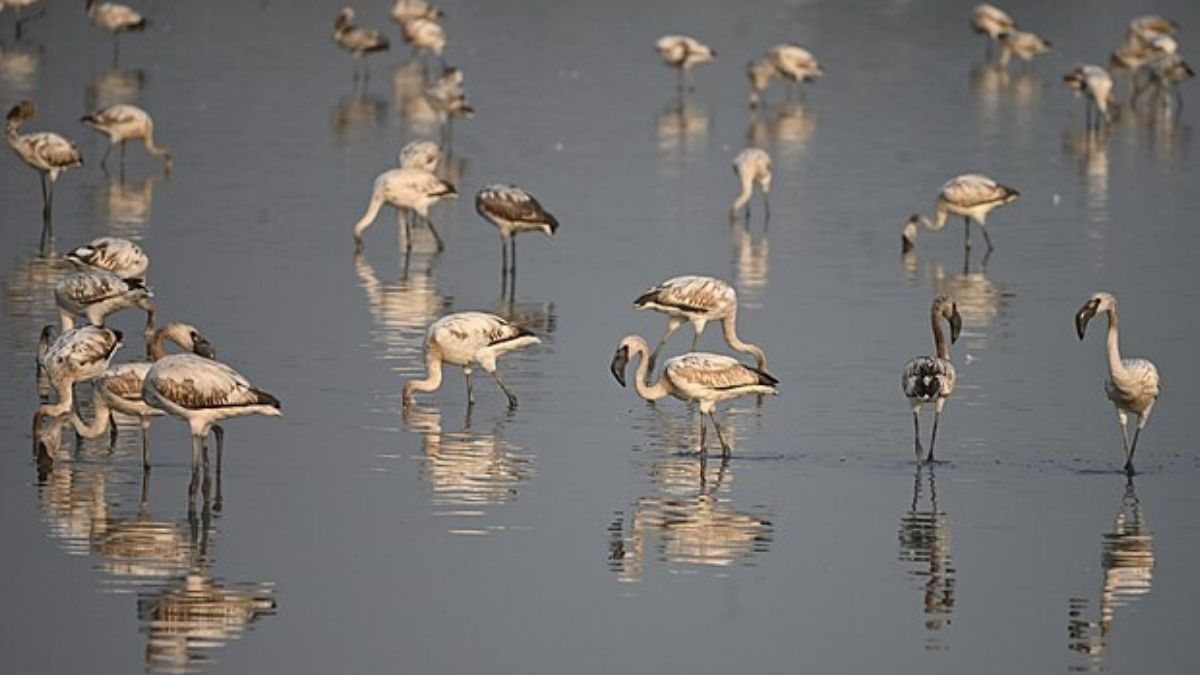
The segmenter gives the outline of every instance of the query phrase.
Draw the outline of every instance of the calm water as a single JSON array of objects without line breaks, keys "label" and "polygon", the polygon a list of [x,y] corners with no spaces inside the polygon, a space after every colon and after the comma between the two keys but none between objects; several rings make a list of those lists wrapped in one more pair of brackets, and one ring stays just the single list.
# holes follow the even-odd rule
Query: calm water
[{"label": "calm water", "polygon": [[[211,498],[188,509],[188,435],[177,420],[154,423],[155,468],[143,482],[136,425],[109,451],[104,442],[64,449],[52,473],[40,480],[29,453],[28,422],[36,404],[32,360],[38,329],[54,317],[51,289],[62,265],[37,258],[37,177],[6,152],[0,170],[5,230],[0,408],[0,646],[5,672],[621,672],[1197,672],[1195,612],[1200,596],[1200,458],[1189,417],[1200,402],[1195,217],[1200,205],[1191,102],[1180,116],[1127,110],[1108,138],[1082,136],[1082,106],[1059,81],[1076,61],[1104,61],[1132,15],[1154,11],[1180,20],[1185,55],[1200,18],[1195,2],[1008,3],[1017,20],[1053,39],[1057,50],[1027,71],[989,69],[965,19],[972,2],[723,3],[499,3],[447,1],[450,61],[463,67],[477,118],[456,125],[450,174],[464,197],[432,211],[448,247],[439,257],[423,230],[405,270],[389,213],[368,232],[366,256],[355,259],[349,229],[367,204],[372,179],[429,120],[409,94],[422,77],[401,48],[373,60],[366,94],[352,88],[350,62],[328,39],[338,3],[147,3],[152,28],[125,40],[115,69],[109,43],[76,8],[55,4],[14,43],[9,15],[0,20],[0,104],[31,95],[42,109],[30,129],[54,129],[78,141],[90,165],[61,179],[55,207],[59,251],[109,232],[139,239],[154,257],[150,275],[163,316],[197,324],[225,360],[282,399],[285,417],[230,422],[224,473]],[[728,277],[742,293],[741,335],[767,349],[782,395],[726,405],[735,457],[699,461],[694,416],[673,399],[649,408],[606,372],[618,338],[632,331],[656,338],[666,322],[629,306],[645,286],[687,271]],[[422,330],[442,312],[471,309],[505,312],[544,335],[544,345],[506,358],[501,369],[522,405],[512,413],[487,377],[469,416],[458,373],[407,414],[400,408],[401,379],[419,370]],[[1071,316],[1089,293],[1106,288],[1121,298],[1125,351],[1154,358],[1164,375],[1164,393],[1141,443],[1137,481],[1126,483],[1112,411],[1103,394],[1103,331],[1076,340]],[[967,326],[953,352],[960,383],[941,426],[940,465],[919,472],[912,462],[910,413],[897,385],[904,361],[929,351],[928,304],[938,291],[955,295]],[[911,211],[928,211],[943,180],[966,170],[986,171],[1024,194],[991,218],[996,251],[982,266],[979,246],[964,268],[960,225],[922,236],[915,256],[899,256],[898,229]],[[495,179],[529,187],[564,223],[557,239],[522,238],[516,303],[500,301],[496,234],[472,211],[473,192]],[[160,141],[176,150],[174,173],[132,147],[124,177],[97,167],[104,140],[75,121],[94,105],[133,100],[156,115]],[[744,62],[782,39],[811,46],[829,72],[799,103],[776,91],[757,118],[746,113]],[[777,165],[768,234],[757,201],[751,227],[731,227],[724,216],[735,191],[728,160],[750,140],[770,149]],[[650,44],[664,31],[688,31],[713,43],[720,59],[696,71],[697,90],[682,107]],[[360,20],[397,34],[384,2],[360,8]],[[135,336],[139,315],[113,319]],[[702,344],[722,350],[718,330]]]}]

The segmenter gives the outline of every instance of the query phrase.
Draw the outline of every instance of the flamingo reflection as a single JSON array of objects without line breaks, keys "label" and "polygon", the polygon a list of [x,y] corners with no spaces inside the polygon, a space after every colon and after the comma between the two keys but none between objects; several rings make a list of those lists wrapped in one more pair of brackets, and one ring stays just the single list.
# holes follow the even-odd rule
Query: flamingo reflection
[{"label": "flamingo reflection", "polygon": [[[926,650],[941,650],[943,646],[936,633],[951,624],[950,617],[954,609],[957,572],[952,560],[949,515],[939,508],[934,469],[930,466],[918,466],[914,478],[912,498],[909,509],[901,518],[899,531],[900,561],[909,567],[908,576],[920,584],[923,592],[923,612],[925,626],[931,633],[925,644]],[[928,504],[923,503],[922,491],[927,476]]]},{"label": "flamingo reflection", "polygon": [[112,68],[95,75],[85,89],[84,96],[84,109],[93,110],[117,104],[136,104],[146,81],[145,71],[140,69],[130,69]]},{"label": "flamingo reflection", "polygon": [[779,166],[785,167],[795,165],[805,150],[816,129],[818,116],[813,109],[800,102],[782,102],[771,105],[765,111],[751,110],[749,126],[747,132],[747,141],[752,145],[770,149]]},{"label": "flamingo reflection", "polygon": [[1137,495],[1133,477],[1127,476],[1125,486],[1119,502],[1111,530],[1101,535],[1101,557],[1102,579],[1098,618],[1088,618],[1089,599],[1076,597],[1069,600],[1068,647],[1085,656],[1093,670],[1102,670],[1107,654],[1117,609],[1128,605],[1151,592],[1155,561],[1154,538]]},{"label": "flamingo reflection", "polygon": [[[470,408],[460,430],[448,431],[443,428],[441,412],[435,408],[414,405],[405,407],[403,415],[405,427],[422,435],[423,463],[421,475],[432,487],[431,503],[437,515],[474,518],[487,516],[486,507],[504,504],[515,499],[523,487],[534,475],[534,456],[523,452],[521,448],[504,438],[504,427],[516,417],[511,409],[498,415],[492,420],[490,431],[483,432],[473,429]],[[502,531],[506,526],[470,523],[451,527],[452,534],[479,535]]]},{"label": "flamingo reflection", "polygon": [[402,273],[396,281],[382,281],[373,267],[361,253],[354,256],[354,267],[362,288],[367,297],[369,310],[376,327],[373,335],[383,346],[382,358],[415,365],[400,368],[398,372],[417,374],[421,369],[425,332],[429,324],[452,307],[454,299],[439,292],[434,271],[438,257],[432,243],[423,238],[418,240],[413,249],[402,254]]},{"label": "flamingo reflection", "polygon": [[675,164],[687,163],[697,159],[707,145],[709,129],[709,117],[707,111],[684,97],[669,102],[656,117],[657,141],[660,161]]},{"label": "flamingo reflection", "polygon": [[770,271],[769,248],[768,234],[765,225],[762,233],[756,241],[750,230],[750,226],[744,219],[732,218],[730,222],[733,245],[734,284],[738,294],[740,305],[746,308],[762,308]]},{"label": "flamingo reflection", "polygon": [[35,87],[43,49],[41,45],[35,46],[20,42],[9,45],[0,40],[0,84],[7,95],[15,98],[26,97],[32,94]]},{"label": "flamingo reflection", "polygon": [[749,564],[754,557],[766,553],[772,543],[773,529],[772,523],[757,514],[738,510],[731,505],[729,484],[732,480],[729,457],[724,457],[712,467],[704,458],[666,456],[649,467],[650,481],[660,493],[638,499],[632,506],[630,512],[618,511],[609,529],[609,566],[620,582],[635,583],[642,580],[649,556],[671,568],[720,568]]},{"label": "flamingo reflection", "polygon": [[383,99],[363,91],[357,91],[340,99],[334,106],[330,113],[331,126],[338,141],[344,146],[357,142],[369,141],[385,121],[387,105]]}]

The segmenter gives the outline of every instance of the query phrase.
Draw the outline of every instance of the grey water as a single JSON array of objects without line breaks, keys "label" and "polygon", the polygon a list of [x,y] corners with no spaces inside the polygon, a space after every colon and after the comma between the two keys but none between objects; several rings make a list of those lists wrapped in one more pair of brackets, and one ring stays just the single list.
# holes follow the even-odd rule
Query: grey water
[{"label": "grey water", "polygon": [[[449,63],[463,67],[475,118],[455,122],[447,176],[462,194],[430,212],[448,246],[439,256],[421,227],[406,264],[389,210],[367,233],[365,256],[354,257],[351,227],[404,141],[438,134],[414,96],[422,80],[382,2],[358,6],[358,22],[386,30],[394,48],[372,58],[365,91],[329,36],[340,2],[143,2],[149,29],[122,37],[116,66],[110,41],[68,3],[53,3],[14,40],[10,13],[0,14],[0,108],[30,96],[40,108],[28,129],[58,131],[79,143],[87,165],[60,178],[54,210],[58,252],[107,234],[136,238],[147,250],[160,317],[194,323],[228,363],[282,400],[284,416],[229,421],[222,475],[210,494],[189,500],[189,438],[177,419],[153,422],[154,469],[143,479],[137,424],[123,424],[119,443],[66,441],[43,476],[30,454],[29,422],[37,403],[33,363],[39,327],[56,319],[52,289],[65,263],[37,255],[41,207],[36,175],[7,151],[0,161],[4,246],[0,251],[0,669],[7,673],[130,672],[714,673],[721,672],[1198,672],[1195,613],[1200,597],[1200,453],[1188,418],[1200,404],[1195,215],[1200,208],[1194,83],[1184,83],[1182,112],[1148,99],[1099,136],[1083,134],[1083,106],[1060,79],[1077,62],[1105,63],[1134,15],[1156,12],[1179,20],[1184,57],[1200,22],[1195,2],[1007,2],[1004,8],[1055,46],[1030,67],[993,68],[966,20],[973,2],[492,2],[445,0]],[[764,347],[781,395],[723,405],[734,456],[699,458],[695,411],[672,399],[650,407],[613,381],[606,368],[623,334],[658,339],[666,320],[630,306],[645,287],[683,272],[722,276],[739,289],[741,337]],[[501,371],[521,402],[512,412],[488,377],[476,377],[477,404],[468,412],[462,380],[452,368],[440,390],[403,411],[401,381],[422,370],[422,332],[440,314],[470,309],[504,313],[543,336],[542,345],[502,358]],[[1124,353],[1156,361],[1164,391],[1138,446],[1138,476],[1127,482],[1113,410],[1105,398],[1103,330],[1075,337],[1072,314],[1097,289],[1120,298]],[[928,306],[938,292],[955,296],[966,326],[952,353],[960,381],[941,423],[937,466],[918,470],[899,375],[907,358],[931,352]],[[961,222],[921,235],[914,255],[900,255],[899,229],[911,212],[928,212],[947,177],[982,171],[1023,193],[988,219],[996,251],[984,261],[981,237],[965,261]],[[473,193],[494,180],[529,188],[563,223],[557,237],[521,236],[515,301],[500,299],[498,237],[473,211]],[[173,172],[131,145],[123,170],[98,166],[106,141],[76,121],[95,106],[130,101],[155,114],[158,140],[176,152]],[[744,63],[782,40],[809,46],[826,66],[826,77],[793,99],[778,84],[759,113],[749,113]],[[768,225],[756,197],[748,224],[728,221],[734,154],[751,142],[771,151],[776,165]],[[682,104],[651,45],[662,32],[692,33],[718,50]],[[122,312],[111,321],[130,337],[118,358],[138,356],[139,315]],[[687,327],[668,346],[680,354],[692,339]],[[711,326],[702,348],[726,351]]]}]

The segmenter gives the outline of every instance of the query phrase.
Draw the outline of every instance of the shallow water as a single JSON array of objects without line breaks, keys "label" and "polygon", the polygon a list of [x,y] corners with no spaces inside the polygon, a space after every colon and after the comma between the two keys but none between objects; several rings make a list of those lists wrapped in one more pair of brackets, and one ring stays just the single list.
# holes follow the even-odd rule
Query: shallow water
[{"label": "shallow water", "polygon": [[[63,265],[37,257],[37,178],[11,155],[0,162],[0,194],[9,245],[0,257],[3,315],[0,404],[1,649],[5,672],[361,672],[405,670],[419,672],[788,672],[1197,672],[1192,604],[1200,595],[1199,459],[1185,418],[1199,399],[1195,270],[1193,112],[1126,111],[1106,138],[1082,135],[1082,108],[1059,79],[1078,60],[1104,61],[1132,15],[1154,11],[1180,20],[1184,55],[1200,15],[1194,3],[1009,3],[1017,20],[1053,39],[1057,52],[1007,75],[983,65],[983,47],[965,27],[970,3],[754,2],[735,15],[727,3],[447,3],[450,61],[463,67],[476,118],[455,124],[449,177],[463,195],[431,212],[448,246],[440,256],[421,228],[406,269],[387,211],[367,234],[366,255],[353,257],[350,228],[367,204],[372,179],[429,119],[407,94],[421,75],[401,48],[372,61],[367,93],[354,91],[348,60],[327,39],[337,3],[151,3],[151,29],[123,39],[117,68],[108,42],[73,9],[54,6],[15,43],[9,16],[0,16],[0,102],[31,95],[42,110],[28,128],[56,130],[77,140],[89,164],[59,181],[54,216],[59,251],[108,233],[139,239],[153,256],[150,274],[162,317],[195,323],[226,361],[283,400],[284,418],[231,421],[221,481],[189,508],[187,433],[175,419],[153,424],[154,469],[143,482],[137,425],[124,427],[118,443],[67,444],[43,478],[29,455],[29,419],[37,403],[32,363],[39,326],[55,317],[51,289]],[[735,456],[698,458],[695,415],[673,399],[649,407],[612,381],[606,367],[622,334],[660,335],[664,318],[630,308],[639,291],[671,275],[695,272],[729,278],[742,294],[741,336],[766,348],[781,395],[723,407]],[[476,377],[477,404],[468,414],[458,373],[404,413],[400,381],[420,370],[423,329],[441,313],[468,309],[506,313],[543,336],[543,345],[504,358],[500,369],[522,403],[511,413],[489,378]],[[1081,345],[1071,317],[1090,292],[1107,288],[1121,298],[1125,351],[1156,360],[1165,389],[1139,447],[1137,480],[1127,484],[1112,411],[1103,394],[1103,339],[1096,325]],[[912,461],[910,410],[896,386],[904,361],[931,350],[927,310],[935,293],[955,295],[966,327],[953,352],[960,383],[939,430],[940,465],[919,472]],[[911,211],[929,212],[941,182],[963,171],[984,171],[1023,193],[989,219],[996,250],[984,263],[979,239],[965,268],[960,224],[922,234],[915,256],[900,256],[898,230]],[[500,300],[496,235],[472,210],[472,194],[488,181],[511,181],[531,189],[564,224],[556,240],[522,236],[516,302]],[[98,168],[103,140],[74,121],[91,106],[133,100],[156,115],[159,140],[176,151],[175,172],[130,147],[124,176]],[[791,103],[778,88],[757,118],[746,111],[744,62],[782,39],[805,43],[826,63],[827,77]],[[750,226],[728,224],[732,155],[753,140],[776,158],[769,229],[755,200]],[[715,45],[719,61],[696,70],[697,89],[682,106],[650,46],[660,32],[687,30]],[[360,21],[395,31],[383,4],[360,11]],[[134,337],[140,316],[125,312],[112,322]],[[691,340],[688,328],[670,342],[676,354]],[[703,347],[725,349],[711,326]]]}]

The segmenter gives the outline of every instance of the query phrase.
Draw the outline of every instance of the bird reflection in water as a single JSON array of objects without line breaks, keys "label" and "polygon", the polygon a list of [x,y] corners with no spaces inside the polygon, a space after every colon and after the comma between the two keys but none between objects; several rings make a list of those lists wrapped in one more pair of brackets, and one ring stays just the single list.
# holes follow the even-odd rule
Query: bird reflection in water
[{"label": "bird reflection in water", "polygon": [[[150,473],[141,471],[136,459],[140,454],[140,443],[128,436],[114,448],[93,449],[86,445],[75,452],[75,461],[59,463],[39,481],[39,495],[47,525],[69,555],[91,556],[95,568],[103,572],[102,589],[111,593],[137,593],[137,611],[146,639],[145,658],[149,672],[190,673],[211,662],[211,653],[243,635],[249,624],[260,617],[276,613],[273,583],[228,584],[213,575],[214,504],[207,484],[201,511],[189,507],[186,521],[161,519],[152,516],[149,504]],[[122,506],[135,500],[125,493],[137,485],[136,512],[122,513]]]},{"label": "bird reflection in water", "polygon": [[157,183],[165,177],[165,173],[150,174],[137,181],[127,181],[123,167],[114,174],[105,171],[107,182],[93,186],[93,202],[95,210],[101,213],[110,226],[112,235],[138,240],[144,233],[144,229],[151,216],[153,196]]},{"label": "bird reflection in water", "polygon": [[[925,644],[926,650],[942,650],[943,644],[938,633],[951,624],[950,617],[954,609],[957,572],[952,559],[949,515],[939,508],[933,466],[918,466],[914,479],[912,499],[909,509],[901,518],[898,538],[900,547],[899,560],[909,566],[908,575],[920,583],[923,593],[923,612],[925,626],[931,633]],[[927,506],[922,494],[924,484],[928,485]]]},{"label": "bird reflection in water", "polygon": [[695,161],[707,146],[709,130],[709,117],[707,111],[700,107],[687,98],[677,98],[671,100],[657,116],[657,139],[660,163],[673,166]]},{"label": "bird reflection in water", "polygon": [[86,88],[84,94],[84,108],[88,111],[96,110],[117,104],[137,104],[146,80],[145,71],[139,69],[125,70],[118,67],[96,74]]},{"label": "bird reflection in water", "polygon": [[0,39],[0,86],[4,92],[6,100],[24,98],[28,97],[36,87],[39,67],[43,50],[42,46],[19,42],[9,45]]},{"label": "bird reflection in water", "polygon": [[37,339],[43,325],[57,322],[58,311],[54,295],[54,288],[61,278],[76,269],[66,259],[56,255],[45,256],[30,252],[16,261],[0,284],[3,291],[3,306],[6,328],[10,332],[9,343],[16,354],[28,355],[30,364],[34,357]]},{"label": "bird reflection in water", "polygon": [[665,563],[671,571],[701,568],[726,568],[737,564],[748,565],[753,557],[767,553],[772,542],[773,524],[759,515],[734,509],[730,499],[730,457],[726,456],[710,464],[705,457],[669,455],[653,463],[649,469],[649,477],[659,494],[640,498],[633,504],[629,513],[618,511],[609,529],[609,566],[620,582],[635,583],[643,579],[649,547],[655,560]]},{"label": "bird reflection in water", "polygon": [[397,281],[383,282],[361,252],[354,257],[355,272],[366,295],[370,312],[376,327],[374,337],[383,347],[381,358],[403,364],[396,372],[412,374],[422,372],[424,336],[427,326],[453,306],[453,299],[439,292],[434,271],[438,255],[433,242],[420,237],[409,251],[401,250],[401,273]]},{"label": "bird reflection in water", "polygon": [[754,108],[751,112],[747,136],[747,140],[750,145],[770,150],[779,166],[793,166],[803,154],[817,126],[818,116],[813,109],[800,102],[781,102],[772,105],[763,111]]},{"label": "bird reflection in water", "polygon": [[365,91],[356,89],[353,93],[340,99],[331,110],[331,126],[337,140],[344,146],[373,139],[378,128],[384,124],[387,108],[386,101]]},{"label": "bird reflection in water", "polygon": [[438,112],[425,95],[425,89],[430,83],[424,66],[420,60],[411,59],[393,69],[392,80],[393,103],[400,114],[403,126],[410,134],[426,137],[433,137],[440,134],[440,120]]},{"label": "bird reflection in water", "polygon": [[748,220],[737,217],[730,217],[730,226],[733,243],[733,255],[735,287],[738,293],[740,306],[746,308],[762,308],[770,271],[768,230],[765,222],[761,233],[756,242]]},{"label": "bird reflection in water", "polygon": [[1109,165],[1108,146],[1111,130],[1103,127],[1098,129],[1085,130],[1077,129],[1067,132],[1064,136],[1064,149],[1067,155],[1076,160],[1086,188],[1086,205],[1091,221],[1097,223],[1107,222],[1108,218],[1107,210],[1109,183]]},{"label": "bird reflection in water", "polygon": [[1088,618],[1089,600],[1084,598],[1069,599],[1068,647],[1087,658],[1087,666],[1079,670],[1102,671],[1117,609],[1129,604],[1152,591],[1152,572],[1155,565],[1154,538],[1137,496],[1133,477],[1128,475],[1111,530],[1102,534],[1101,555],[1102,581],[1098,619]]},{"label": "bird reflection in water", "polygon": [[[503,438],[504,427],[515,418],[515,411],[510,409],[498,414],[491,422],[490,432],[474,431],[472,424],[472,409],[468,408],[465,421],[459,431],[443,430],[441,413],[437,409],[413,405],[404,407],[404,423],[407,428],[423,435],[423,464],[421,475],[432,487],[431,501],[436,515],[460,518],[480,518],[487,515],[486,506],[504,504],[515,499],[522,488],[534,475],[534,456],[522,452],[521,448]],[[473,527],[455,526],[450,529],[451,534],[482,535],[511,529],[507,526],[481,524]]]},{"label": "bird reflection in water", "polygon": [[[984,256],[975,272],[969,268],[969,252],[964,252],[964,260],[960,273],[951,273],[939,262],[932,262],[925,271],[935,295],[947,295],[954,298],[962,318],[965,330],[963,336],[968,347],[974,349],[986,349],[991,333],[981,330],[969,330],[988,328],[1004,315],[1013,294],[994,282],[988,277],[986,267],[990,252]],[[969,354],[967,358],[968,364],[972,358]]]},{"label": "bird reflection in water", "polygon": [[1191,126],[1171,109],[1144,104],[1123,109],[1120,121],[1122,131],[1128,134],[1126,138],[1129,144],[1149,149],[1158,161],[1171,164],[1174,169],[1186,156],[1185,150],[1190,144]]},{"label": "bird reflection in water", "polygon": [[[1045,86],[1043,81],[1034,73],[1023,70],[1012,74],[1007,67],[995,62],[986,62],[972,67],[969,73],[969,85],[980,111],[979,127],[981,132],[988,136],[995,136],[1000,133],[997,127],[1002,117],[1010,115],[1018,130],[1029,131],[1033,129],[1033,112]],[[1011,109],[1001,110],[1006,102],[1011,104]]]}]

